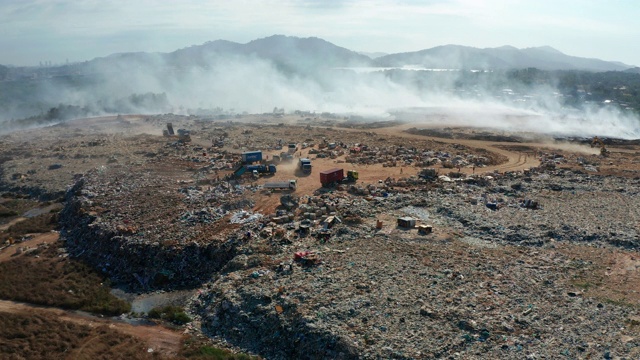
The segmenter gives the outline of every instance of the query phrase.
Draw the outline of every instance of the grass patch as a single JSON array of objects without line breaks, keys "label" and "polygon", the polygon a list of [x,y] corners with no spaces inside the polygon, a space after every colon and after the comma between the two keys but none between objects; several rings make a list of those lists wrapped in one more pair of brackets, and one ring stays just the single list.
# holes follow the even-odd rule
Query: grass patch
[{"label": "grass patch", "polygon": [[156,307],[149,311],[148,315],[150,318],[159,319],[173,323],[177,325],[184,325],[192,320],[185,312],[183,308],[179,306],[168,305],[163,307]]},{"label": "grass patch", "polygon": [[180,353],[181,358],[196,360],[258,360],[262,358],[240,353],[241,354],[237,354],[230,351],[212,346],[206,340],[193,337],[186,339],[183,343],[183,347]]},{"label": "grass patch", "polygon": [[18,216],[18,212],[17,212],[14,210],[9,209],[6,207],[0,204],[0,218],[4,218]]},{"label": "grass patch", "polygon": [[29,210],[41,205],[42,204],[32,199],[24,198],[18,198],[12,195],[6,195],[2,197],[7,200],[1,201],[0,208],[3,207],[9,210],[14,211],[18,214],[21,214]]},{"label": "grass patch", "polygon": [[588,290],[594,286],[596,285],[586,281],[583,282],[574,282],[573,285],[581,289]]},{"label": "grass patch", "polygon": [[605,303],[612,305],[623,307],[634,308],[634,309],[638,308],[638,305],[629,302],[624,299],[618,299],[604,298],[601,300]]},{"label": "grass patch", "polygon": [[147,353],[147,348],[142,341],[130,336],[109,328],[107,325],[95,327],[91,327],[70,322],[57,320],[54,315],[35,310],[28,313],[0,313],[0,355],[4,359],[90,359],[94,360],[103,359],[154,359],[153,354]]},{"label": "grass patch", "polygon": [[122,314],[130,311],[130,304],[112,295],[106,280],[90,267],[73,259],[58,257],[59,243],[55,243],[44,249],[37,250],[17,257],[0,264],[0,298],[4,299],[85,311],[112,316]]},{"label": "grass patch", "polygon": [[18,222],[10,226],[7,230],[0,234],[0,243],[4,243],[7,239],[12,238],[16,239],[26,234],[33,233],[42,233],[49,232],[56,229],[58,226],[58,212],[54,213],[48,213],[26,219],[20,222]]}]

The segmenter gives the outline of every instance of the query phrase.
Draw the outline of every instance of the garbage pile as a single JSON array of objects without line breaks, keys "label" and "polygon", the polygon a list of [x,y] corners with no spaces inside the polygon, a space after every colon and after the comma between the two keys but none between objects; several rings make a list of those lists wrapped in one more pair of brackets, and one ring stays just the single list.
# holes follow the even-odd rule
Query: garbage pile
[{"label": "garbage pile", "polygon": [[[221,186],[206,190],[190,187],[184,188],[172,178],[134,168],[110,168],[90,171],[67,190],[65,207],[61,214],[62,231],[61,235],[71,256],[80,257],[106,274],[116,283],[127,285],[133,289],[151,290],[160,288],[171,289],[197,286],[208,279],[234,256],[236,248],[243,239],[233,233],[206,230],[205,226],[214,226],[227,214],[237,219],[236,207],[226,208],[219,203],[225,198],[232,202],[239,197],[242,190],[237,187]],[[245,206],[249,207],[251,203],[246,201]]]},{"label": "garbage pile", "polygon": [[[575,270],[576,264],[560,252],[538,252],[534,249],[560,243],[597,242],[619,246],[638,246],[638,234],[632,225],[617,221],[625,210],[640,211],[638,180],[626,178],[608,179],[565,170],[538,169],[534,171],[462,177],[455,181],[417,184],[408,194],[390,188],[386,197],[355,197],[344,191],[302,198],[295,217],[288,223],[271,225],[290,241],[271,248],[269,259],[251,263],[211,284],[211,289],[192,300],[191,307],[207,331],[267,357],[282,358],[300,356],[300,348],[332,358],[425,358],[458,357],[527,358],[565,356],[636,356],[640,350],[620,322],[635,317],[633,308],[603,303],[572,289],[571,278],[564,275]],[[367,220],[389,212],[408,215],[457,232],[460,239],[455,241],[433,241],[434,227],[427,225],[401,236],[378,232]],[[625,189],[616,208],[598,212],[600,218],[581,219],[581,214],[567,210],[567,199],[574,206],[597,208],[593,190],[598,198]],[[337,216],[343,219],[356,213],[366,222],[358,224],[338,223],[330,228],[324,225],[326,219]],[[316,235],[308,237],[295,234],[298,227]],[[558,325],[558,319],[571,322],[570,329]],[[495,244],[535,245],[496,248]],[[584,344],[577,347],[563,346],[571,343]]]},{"label": "garbage pile", "polygon": [[430,150],[426,149],[408,148],[401,146],[393,146],[389,147],[373,147],[363,150],[349,153],[345,158],[345,162],[354,164],[371,165],[379,163],[386,167],[409,166],[424,167],[446,164],[450,167],[465,167],[469,166],[484,167],[491,164],[491,160],[486,157],[473,154],[458,155],[454,155],[448,152]]},{"label": "garbage pile", "polygon": [[[52,151],[39,169],[28,158],[7,160],[8,180],[26,184],[44,174],[67,172],[78,176],[66,193],[61,235],[69,256],[81,258],[117,282],[140,292],[158,289],[199,288],[189,304],[189,312],[206,333],[268,358],[397,359],[452,358],[639,358],[640,342],[634,329],[640,322],[635,307],[588,295],[588,283],[575,283],[581,274],[591,272],[593,264],[576,259],[569,251],[580,244],[590,249],[637,249],[640,245],[637,216],[640,212],[640,180],[633,176],[599,176],[585,167],[604,169],[605,163],[558,153],[540,153],[541,166],[525,171],[467,175],[454,167],[491,165],[493,155],[469,154],[464,147],[449,143],[438,152],[423,143],[392,141],[373,132],[359,134],[359,144],[352,143],[353,134],[310,126],[257,126],[251,129],[224,121],[198,123],[199,129],[189,125],[187,117],[164,115],[149,119],[162,127],[169,120],[178,128],[191,129],[192,143],[145,142],[144,149],[111,157],[89,152],[101,162],[90,171],[77,166],[88,159],[72,145]],[[256,206],[260,187],[224,179],[238,155],[223,149],[277,149],[291,139],[320,146],[312,149],[317,156],[336,157],[343,152],[352,163],[421,167],[417,176],[394,176],[371,183],[360,181],[306,194],[299,190],[292,196],[268,199],[268,205]],[[124,144],[120,139],[107,137],[82,150]],[[204,141],[223,145],[212,148],[199,145]],[[62,168],[47,170],[53,164],[62,164]],[[93,135],[88,140],[104,138]]]}]

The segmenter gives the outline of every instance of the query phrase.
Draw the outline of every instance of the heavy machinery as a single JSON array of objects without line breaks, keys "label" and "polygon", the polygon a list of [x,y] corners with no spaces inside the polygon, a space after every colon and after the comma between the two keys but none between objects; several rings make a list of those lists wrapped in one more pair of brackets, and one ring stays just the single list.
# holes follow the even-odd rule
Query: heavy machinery
[{"label": "heavy machinery", "polygon": [[302,173],[307,174],[311,174],[312,170],[312,167],[311,160],[307,158],[301,158],[299,159],[298,168]]},{"label": "heavy machinery", "polygon": [[[185,129],[178,129],[177,134],[178,141],[183,143],[190,142],[191,142],[190,131]],[[174,138],[177,136],[176,135],[173,128],[172,123],[167,123],[166,126],[166,130],[163,130],[163,135],[166,137]]]},{"label": "heavy machinery", "polygon": [[275,174],[276,172],[276,166],[273,164],[265,165],[262,164],[258,165],[246,165],[247,171],[253,172],[256,171],[257,173],[264,174]]},{"label": "heavy machinery", "polygon": [[593,148],[597,146],[600,147],[600,155],[604,157],[608,156],[609,152],[606,148],[606,147],[603,141],[596,136],[595,135],[591,143],[591,147]]},{"label": "heavy machinery", "polygon": [[256,165],[246,165],[242,164],[234,169],[233,174],[237,179],[247,172],[257,174],[275,174],[277,169],[275,165],[271,164],[267,165],[262,164]]},{"label": "heavy machinery", "polygon": [[346,178],[343,179],[343,182],[354,182],[357,180],[358,180],[359,175],[358,171],[354,170],[349,170],[348,169]]}]

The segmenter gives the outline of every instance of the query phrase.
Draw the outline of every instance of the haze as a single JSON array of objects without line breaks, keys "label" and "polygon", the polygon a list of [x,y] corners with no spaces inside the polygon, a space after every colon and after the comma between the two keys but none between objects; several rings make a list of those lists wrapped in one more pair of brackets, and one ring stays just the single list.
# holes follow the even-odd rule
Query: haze
[{"label": "haze", "polygon": [[[492,59],[455,47],[445,55],[431,53],[432,60],[442,56],[454,72],[430,76],[429,71],[400,70],[384,71],[381,64],[372,72],[358,72],[358,67],[371,65],[371,59],[352,51],[385,52],[413,51],[450,43],[477,47],[549,45],[571,55],[627,62],[604,64],[621,71],[640,63],[637,47],[630,45],[640,32],[634,18],[640,13],[631,1],[579,2],[472,0],[379,2],[375,1],[253,1],[213,2],[183,1],[176,3],[161,1],[0,1],[0,47],[0,64],[29,65],[33,68],[4,68],[5,77],[0,76],[0,122],[8,122],[0,132],[16,129],[14,119],[43,116],[56,107],[83,108],[64,118],[44,117],[49,123],[74,117],[118,113],[143,113],[212,114],[211,109],[223,109],[225,114],[270,112],[274,108],[332,113],[390,119],[433,121],[433,109],[448,109],[449,120],[463,125],[574,136],[604,136],[640,139],[639,111],[624,100],[609,106],[579,98],[588,93],[580,83],[569,96],[580,100],[578,106],[568,108],[553,83],[530,83],[512,93],[513,82],[502,75],[478,76],[479,83],[467,83],[469,77],[455,68],[473,69],[478,64],[489,72],[506,59],[530,56],[510,47],[498,49],[505,57],[483,64],[483,59]],[[545,64],[564,63],[565,55],[550,47],[530,49],[549,58]],[[471,67],[461,65],[471,58],[474,62]],[[296,36],[268,36],[277,33]]]}]

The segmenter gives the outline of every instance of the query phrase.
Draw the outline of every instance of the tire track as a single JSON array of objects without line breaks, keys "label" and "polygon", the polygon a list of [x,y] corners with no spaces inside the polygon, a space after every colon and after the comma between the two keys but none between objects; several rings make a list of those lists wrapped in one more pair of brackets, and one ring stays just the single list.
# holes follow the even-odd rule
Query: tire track
[{"label": "tire track", "polygon": [[[394,136],[419,140],[429,140],[442,143],[454,144],[458,144],[472,148],[481,149],[497,154],[501,155],[507,158],[507,162],[502,164],[481,168],[478,170],[482,172],[505,171],[514,171],[527,169],[533,167],[539,166],[540,162],[533,156],[527,155],[523,156],[522,152],[513,151],[500,148],[497,146],[512,145],[515,143],[507,142],[499,142],[478,140],[460,139],[449,139],[408,133],[404,131],[417,125],[413,124],[406,124],[393,127],[367,130],[385,136],[393,135]],[[518,143],[518,145],[533,147],[537,147],[550,146],[550,144],[524,143]],[[473,169],[462,168],[460,172],[471,173]],[[363,131],[359,129],[340,129],[348,131]]]}]

